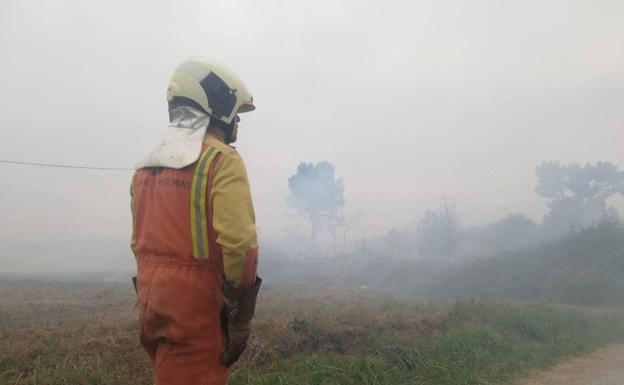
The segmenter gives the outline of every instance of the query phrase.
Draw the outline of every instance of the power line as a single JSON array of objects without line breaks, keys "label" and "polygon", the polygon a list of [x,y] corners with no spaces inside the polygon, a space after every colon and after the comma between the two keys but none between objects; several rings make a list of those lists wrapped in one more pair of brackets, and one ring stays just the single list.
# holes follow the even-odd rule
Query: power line
[{"label": "power line", "polygon": [[[105,171],[133,171],[136,169],[126,168],[105,167],[91,166],[84,166],[61,164],[57,164],[34,162],[29,162],[9,160],[0,159],[0,163],[26,166],[43,167],[63,168],[74,169],[94,170]],[[272,200],[257,196],[252,195],[252,198],[269,203],[280,206],[287,207],[286,205]]]},{"label": "power line", "polygon": [[285,207],[289,207],[287,205],[271,200],[264,198],[252,195],[252,198],[269,203],[273,204],[274,205]]},{"label": "power line", "polygon": [[0,163],[31,166],[44,167],[64,168],[75,169],[100,170],[117,171],[134,171],[134,169],[126,168],[105,167],[87,166],[68,165],[60,164],[55,164],[32,162],[27,162],[8,160],[4,160],[0,159]]}]

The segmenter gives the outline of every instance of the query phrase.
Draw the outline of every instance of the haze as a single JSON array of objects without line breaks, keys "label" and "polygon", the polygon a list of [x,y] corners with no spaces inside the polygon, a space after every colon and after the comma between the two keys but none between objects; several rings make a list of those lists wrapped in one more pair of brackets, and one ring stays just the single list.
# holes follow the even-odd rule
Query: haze
[{"label": "haze", "polygon": [[[244,1],[110,2],[1,0],[0,5],[0,111],[0,159],[37,162],[131,168],[158,138],[168,123],[164,90],[175,66],[190,55],[213,58],[237,71],[252,90],[258,110],[241,116],[238,147],[247,164],[256,206],[258,225],[262,239],[279,239],[287,229],[301,220],[286,205],[289,178],[301,162],[329,161],[336,166],[336,175],[345,181],[346,213],[363,213],[352,237],[377,236],[395,226],[408,226],[446,195],[456,202],[462,225],[484,224],[518,211],[539,222],[546,210],[544,201],[535,194],[535,166],[543,161],[580,162],[607,161],[624,168],[624,41],[624,2],[604,1],[383,1]],[[41,249],[35,260],[14,256],[20,245],[105,240],[125,248],[130,235],[129,184],[131,173],[28,167],[0,164],[0,271],[130,269],[134,265],[129,249],[114,258],[77,247],[71,258]]]}]

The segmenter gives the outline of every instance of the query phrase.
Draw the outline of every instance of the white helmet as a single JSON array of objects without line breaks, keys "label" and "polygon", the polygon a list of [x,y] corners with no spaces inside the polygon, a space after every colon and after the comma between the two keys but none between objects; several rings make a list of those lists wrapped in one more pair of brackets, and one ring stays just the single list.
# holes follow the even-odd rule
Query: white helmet
[{"label": "white helmet", "polygon": [[188,106],[196,108],[227,124],[231,124],[236,114],[255,110],[251,94],[243,82],[236,74],[221,66],[202,58],[193,58],[187,60],[178,66],[171,78],[167,92],[167,97],[170,107],[179,106]]}]

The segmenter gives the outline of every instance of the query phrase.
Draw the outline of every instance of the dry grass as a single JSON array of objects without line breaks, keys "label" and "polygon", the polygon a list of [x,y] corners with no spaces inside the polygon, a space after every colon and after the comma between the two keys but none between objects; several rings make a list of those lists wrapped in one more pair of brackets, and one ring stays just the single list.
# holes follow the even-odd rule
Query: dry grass
[{"label": "dry grass", "polygon": [[134,375],[150,378],[149,367],[137,342],[138,325],[135,315],[135,301],[132,294],[127,292],[128,288],[110,284],[94,285],[24,281],[20,282],[0,283],[0,336],[3,342],[0,346],[0,377],[7,383],[23,384],[36,383],[54,383],[47,380],[71,371],[83,375],[103,370],[110,365],[115,365],[118,378],[130,378]]},{"label": "dry grass", "polygon": [[[57,384],[64,377],[79,376],[77,380],[95,380],[87,383],[133,384],[150,383],[151,373],[150,366],[138,343],[138,327],[134,293],[128,285],[104,283],[65,283],[38,281],[0,281],[0,336],[3,342],[0,346],[0,378],[4,383],[19,384]],[[379,292],[329,288],[317,288],[313,290],[290,287],[274,288],[267,284],[260,295],[252,338],[242,361],[243,365],[268,368],[275,363],[294,354],[310,352],[329,352],[346,353],[361,352],[376,335],[409,332],[412,336],[433,334],[439,331],[442,324],[443,311],[441,306],[403,306],[387,295]],[[95,378],[107,378],[106,382],[100,382]],[[114,367],[114,373],[107,372]]]},{"label": "dry grass", "polygon": [[[456,371],[467,369],[452,366],[454,354],[461,354],[461,349],[482,349],[483,336],[493,336],[494,348],[508,346],[519,339],[531,339],[522,348],[530,349],[540,343],[544,355],[553,358],[580,351],[594,344],[603,344],[616,333],[611,324],[596,322],[588,318],[579,323],[579,310],[564,309],[546,314],[544,309],[478,302],[416,304],[398,300],[382,292],[333,288],[266,287],[261,292],[250,345],[242,360],[235,384],[272,384],[275,378],[291,375],[296,379],[285,383],[315,384],[322,380],[306,377],[310,373],[335,377],[323,360],[329,360],[350,369],[341,369],[342,379],[324,383],[341,384],[366,372],[375,379],[379,370],[387,374],[387,380],[369,383],[396,383],[416,365],[430,365],[431,375],[444,364]],[[135,295],[130,285],[103,283],[59,283],[39,281],[0,281],[0,384],[25,385],[116,385],[129,384],[146,385],[152,383],[151,365],[139,345]],[[425,350],[413,352],[393,347],[428,346],[431,355],[439,355],[439,363],[418,358]],[[565,342],[573,342],[586,335],[583,344],[571,343],[569,349],[551,350]],[[558,337],[541,339],[545,325],[554,325],[549,333]],[[578,334],[557,333],[565,328]],[[477,375],[469,368],[462,376]],[[308,370],[319,361],[318,372]],[[507,361],[516,365],[517,359],[509,357]],[[539,365],[536,360],[522,368]],[[483,357],[496,357],[496,351]],[[492,373],[508,370],[502,367]],[[478,367],[488,363],[475,362]],[[260,372],[260,377],[248,377]]]},{"label": "dry grass", "polygon": [[254,332],[250,346],[244,357],[245,361],[256,366],[270,365],[283,358],[302,353],[332,352],[349,354],[364,351],[377,336],[383,336],[386,341],[394,335],[404,338],[407,333],[413,338],[425,335],[429,336],[440,332],[446,315],[444,307],[439,305],[418,305],[402,303],[387,294],[374,291],[333,288],[304,289],[292,287],[282,288],[265,290],[259,300],[257,316],[254,322]]}]

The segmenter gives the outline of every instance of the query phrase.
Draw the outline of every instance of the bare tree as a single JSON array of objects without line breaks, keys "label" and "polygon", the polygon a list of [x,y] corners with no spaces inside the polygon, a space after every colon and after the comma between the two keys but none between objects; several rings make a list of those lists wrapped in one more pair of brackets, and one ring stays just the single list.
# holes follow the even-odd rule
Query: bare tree
[{"label": "bare tree", "polygon": [[420,255],[426,257],[439,257],[444,256],[447,260],[451,260],[455,253],[459,240],[459,217],[457,211],[456,205],[446,197],[443,197],[438,211],[428,210],[420,219],[417,224],[417,234]]},{"label": "bare tree", "polygon": [[455,204],[449,201],[448,197],[444,196],[442,199],[441,212],[444,221],[445,245],[446,257],[449,261],[454,252],[458,242],[458,218],[456,206]]},{"label": "bare tree", "polygon": [[340,226],[342,229],[342,235],[341,254],[344,254],[347,242],[347,234],[352,228],[356,226],[357,223],[360,219],[362,215],[362,211],[356,213],[350,217],[345,216],[340,216]]}]

